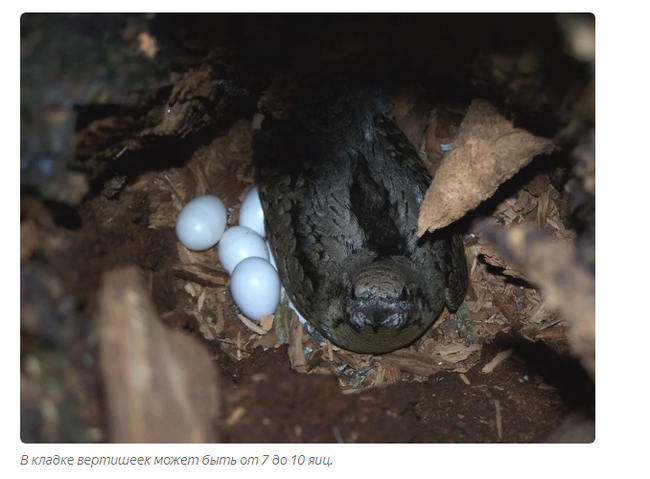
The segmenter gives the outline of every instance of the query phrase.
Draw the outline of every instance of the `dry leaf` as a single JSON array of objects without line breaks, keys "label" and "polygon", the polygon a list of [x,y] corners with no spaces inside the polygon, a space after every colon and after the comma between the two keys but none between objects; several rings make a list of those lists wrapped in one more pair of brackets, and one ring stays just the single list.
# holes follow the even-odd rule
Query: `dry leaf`
[{"label": "dry leaf", "polygon": [[483,100],[474,100],[470,106],[467,114],[462,123],[459,135],[454,142],[454,148],[445,156],[425,197],[420,213],[418,225],[418,235],[444,227],[463,216],[466,212],[473,209],[486,199],[492,196],[499,186],[532,160],[537,155],[553,151],[554,143],[548,139],[536,137],[526,130],[515,128],[512,122],[503,117],[493,105]]}]

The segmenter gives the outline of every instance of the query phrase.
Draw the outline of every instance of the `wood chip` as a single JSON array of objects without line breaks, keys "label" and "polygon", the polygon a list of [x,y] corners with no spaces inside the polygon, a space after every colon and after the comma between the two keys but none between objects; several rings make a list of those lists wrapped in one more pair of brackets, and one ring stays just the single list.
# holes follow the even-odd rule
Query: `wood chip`
[{"label": "wood chip", "polygon": [[517,310],[516,305],[513,299],[504,295],[495,293],[493,295],[493,299],[494,303],[499,309],[504,316],[510,323],[514,317]]},{"label": "wood chip", "polygon": [[502,422],[501,412],[500,401],[496,398],[494,402],[495,406],[495,412],[496,418],[495,418],[497,433],[499,439],[500,441],[503,437]]},{"label": "wood chip", "polygon": [[481,349],[481,345],[475,343],[468,346],[461,344],[455,343],[437,347],[437,351],[445,360],[450,361],[456,361],[464,359],[469,356],[472,352],[478,351]]},{"label": "wood chip", "polygon": [[270,333],[263,336],[259,337],[258,341],[254,344],[253,348],[260,346],[265,350],[272,348],[278,347],[280,344],[278,337],[274,329],[268,332]]},{"label": "wood chip", "polygon": [[393,384],[399,382],[402,378],[402,374],[400,369],[398,365],[393,362],[389,360],[389,361],[382,362],[384,369],[385,382],[389,384]]},{"label": "wood chip", "polygon": [[225,325],[225,316],[221,307],[216,307],[218,308],[215,308],[217,316],[216,324],[214,325],[213,330],[215,335],[216,335],[220,334],[223,330]]},{"label": "wood chip", "polygon": [[288,340],[289,344],[288,353],[292,369],[299,369],[304,367],[306,363],[306,359],[303,350],[302,340],[303,334],[303,326],[296,314],[293,310],[288,309],[289,317]]},{"label": "wood chip", "polygon": [[205,287],[212,287],[223,286],[228,283],[228,273],[221,268],[211,267],[201,264],[176,264],[172,266],[172,270],[175,276],[198,284]]},{"label": "wood chip", "polygon": [[203,307],[206,297],[206,292],[207,291],[203,290],[200,295],[197,301],[197,309],[199,313],[200,313]]},{"label": "wood chip", "polygon": [[375,376],[373,381],[372,386],[378,386],[384,383],[385,381],[385,367],[383,364],[379,364],[375,369]]},{"label": "wood chip", "polygon": [[236,424],[243,416],[246,410],[243,406],[238,406],[230,415],[225,422],[226,426],[230,427]]},{"label": "wood chip", "polygon": [[186,283],[184,286],[184,290],[193,297],[195,297],[197,296],[197,292],[195,287],[194,287],[192,283]]},{"label": "wood chip", "polygon": [[264,335],[268,333],[268,331],[266,331],[261,327],[249,319],[244,316],[240,314],[236,315],[244,325],[252,331],[260,335]]},{"label": "wood chip", "polygon": [[260,325],[263,330],[267,332],[268,332],[273,328],[274,322],[274,315],[265,315],[261,318],[260,323]]},{"label": "wood chip", "polygon": [[472,385],[471,384],[469,380],[465,374],[461,373],[460,372],[459,376],[462,381],[468,386]]},{"label": "wood chip", "polygon": [[538,340],[553,341],[558,341],[563,340],[567,338],[567,330],[564,325],[561,325],[541,331],[537,332],[534,337]]},{"label": "wood chip", "polygon": [[[438,360],[430,355],[411,351],[405,349],[392,352],[384,356],[387,360],[386,365],[395,365],[400,371],[414,374],[422,376],[432,376],[441,370]],[[388,375],[388,367],[387,369],[387,377]]]},{"label": "wood chip", "polygon": [[481,373],[490,373],[494,371],[494,369],[507,359],[514,353],[514,349],[509,349],[504,351],[499,352],[492,360],[481,369]]}]

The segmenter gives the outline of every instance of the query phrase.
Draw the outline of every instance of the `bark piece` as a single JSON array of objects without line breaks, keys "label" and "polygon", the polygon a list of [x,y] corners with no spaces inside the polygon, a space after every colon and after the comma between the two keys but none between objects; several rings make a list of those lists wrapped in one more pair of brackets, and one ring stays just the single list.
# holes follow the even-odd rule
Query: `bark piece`
[{"label": "bark piece", "polygon": [[219,439],[215,426],[220,404],[216,369],[206,349],[183,331],[171,331],[165,328],[156,314],[139,271],[135,267],[129,266],[110,271],[105,274],[99,300],[100,308],[98,323],[100,368],[103,374],[108,408],[111,441],[140,443],[159,442],[215,442]]}]

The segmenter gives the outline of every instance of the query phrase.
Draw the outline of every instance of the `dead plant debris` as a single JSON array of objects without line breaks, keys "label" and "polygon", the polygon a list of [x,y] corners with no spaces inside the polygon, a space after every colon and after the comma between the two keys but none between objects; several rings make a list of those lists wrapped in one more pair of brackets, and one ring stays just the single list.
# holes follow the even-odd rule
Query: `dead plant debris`
[{"label": "dead plant debris", "polygon": [[[178,286],[187,290],[185,312],[197,318],[200,330],[207,339],[216,340],[229,357],[239,361],[248,359],[258,347],[266,349],[289,345],[288,353],[292,368],[302,373],[336,375],[344,392],[403,381],[416,381],[435,376],[439,371],[465,373],[480,361],[482,344],[492,341],[496,334],[515,328],[528,334],[531,339],[539,339],[539,334],[559,321],[553,312],[545,310],[537,290],[525,282],[521,285],[512,284],[507,277],[528,280],[527,276],[507,260],[496,246],[477,233],[466,240],[472,285],[482,285],[477,295],[471,290],[466,301],[473,321],[475,344],[468,344],[455,319],[445,313],[432,330],[409,348],[382,356],[361,355],[342,350],[310,334],[289,311],[261,324],[250,321],[239,313],[228,292],[229,275],[220,267],[215,250],[197,253],[178,246],[180,263],[173,266],[174,273],[179,279]],[[151,199],[151,227],[173,227],[177,213],[184,203],[196,195],[209,193],[225,199],[226,205],[234,208],[230,223],[235,224],[241,201],[249,187],[252,131],[250,123],[238,122],[224,135],[212,142],[209,148],[201,148],[184,168],[148,173],[128,188],[147,191]],[[531,159],[534,153],[550,151],[553,147],[547,140],[537,139],[525,131],[516,130],[487,103],[476,101],[454,146],[460,153],[469,151],[478,156],[478,144],[489,149],[493,170],[489,176],[502,181]],[[542,175],[498,206],[492,217],[492,222],[508,226],[523,224],[548,227],[560,238],[569,241],[574,235],[565,227],[559,202],[561,197],[546,175]],[[498,164],[503,152],[514,152],[521,161],[506,170]],[[499,184],[494,183],[481,191],[483,196]],[[490,127],[476,126],[479,122],[488,119]],[[501,269],[501,274],[494,274],[491,265]],[[438,126],[439,137],[445,132]]]},{"label": "dead plant debris", "polygon": [[427,193],[421,209],[418,227],[418,235],[444,227],[463,216],[466,212],[472,210],[484,200],[492,196],[499,186],[532,160],[535,156],[553,151],[555,146],[551,140],[536,137],[526,130],[515,128],[512,122],[501,115],[496,108],[486,101],[478,99],[472,102],[465,117],[461,123],[459,135],[454,141],[452,149],[441,164]]}]

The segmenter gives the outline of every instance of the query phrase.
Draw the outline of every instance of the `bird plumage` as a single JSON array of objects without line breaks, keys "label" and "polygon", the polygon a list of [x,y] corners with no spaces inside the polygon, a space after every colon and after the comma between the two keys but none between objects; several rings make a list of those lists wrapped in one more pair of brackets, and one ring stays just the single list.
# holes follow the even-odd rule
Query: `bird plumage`
[{"label": "bird plumage", "polygon": [[289,119],[265,123],[254,144],[255,179],[265,213],[266,228],[281,279],[293,303],[311,324],[334,343],[346,349],[367,353],[383,353],[405,346],[419,338],[435,321],[445,305],[455,311],[466,294],[467,272],[462,241],[454,235],[418,238],[416,234],[418,213],[431,178],[407,139],[369,94],[343,89],[328,90],[326,97],[298,108]]}]

